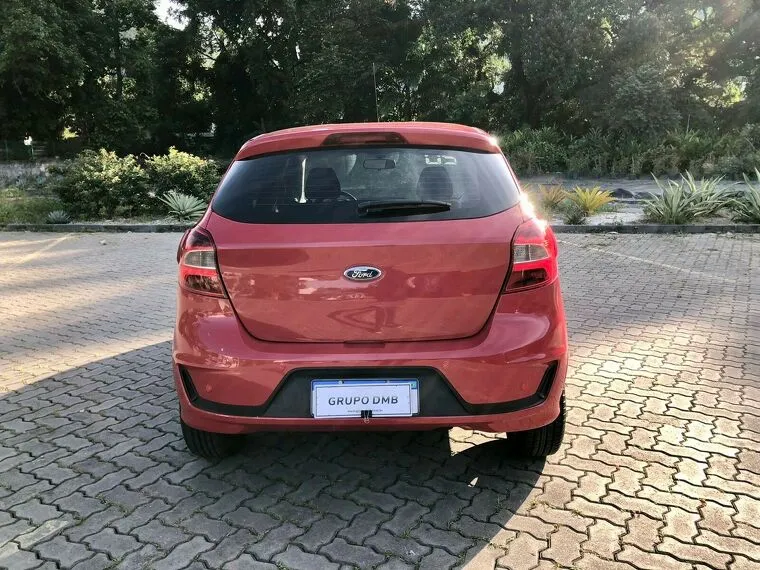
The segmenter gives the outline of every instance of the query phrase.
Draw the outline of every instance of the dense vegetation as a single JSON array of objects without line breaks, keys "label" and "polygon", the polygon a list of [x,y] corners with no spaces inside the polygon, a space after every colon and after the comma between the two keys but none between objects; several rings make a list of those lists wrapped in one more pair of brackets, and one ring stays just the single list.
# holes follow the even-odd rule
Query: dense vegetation
[{"label": "dense vegetation", "polygon": [[154,220],[168,216],[180,221],[196,220],[202,214],[220,178],[222,164],[170,148],[168,154],[137,158],[133,155],[119,156],[115,152],[102,149],[98,151],[85,150],[72,159],[51,167],[49,175],[35,178],[21,177],[8,187],[0,187],[0,223],[68,223],[71,219],[82,220],[121,219]]},{"label": "dense vegetation", "polygon": [[[84,148],[105,148],[121,153],[163,153],[172,145],[202,154],[231,152],[245,138],[263,131],[313,122],[384,120],[441,120],[473,124],[500,135],[517,168],[524,173],[559,170],[585,174],[622,174],[675,173],[687,168],[698,175],[751,173],[760,161],[760,0],[380,0],[175,0],[182,26],[175,28],[160,21],[154,13],[156,0],[2,0],[0,10],[0,140],[19,141],[29,134],[36,140],[59,142],[64,132]],[[372,66],[376,64],[377,110]]]}]

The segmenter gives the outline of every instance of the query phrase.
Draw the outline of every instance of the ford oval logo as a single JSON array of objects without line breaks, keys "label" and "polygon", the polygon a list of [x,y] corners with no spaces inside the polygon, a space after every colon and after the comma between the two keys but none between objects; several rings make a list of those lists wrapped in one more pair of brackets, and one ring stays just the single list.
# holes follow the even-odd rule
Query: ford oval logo
[{"label": "ford oval logo", "polygon": [[382,271],[376,267],[368,266],[354,266],[345,270],[343,275],[348,279],[354,281],[370,281],[378,279],[382,275]]}]

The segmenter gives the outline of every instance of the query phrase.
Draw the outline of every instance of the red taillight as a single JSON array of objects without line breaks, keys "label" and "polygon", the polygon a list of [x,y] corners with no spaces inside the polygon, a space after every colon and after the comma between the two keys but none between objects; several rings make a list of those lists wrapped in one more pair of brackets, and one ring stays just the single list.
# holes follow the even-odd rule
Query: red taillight
[{"label": "red taillight", "polygon": [[205,231],[195,227],[185,235],[180,245],[179,258],[179,278],[180,286],[190,291],[210,296],[226,297],[216,262],[216,249],[212,237]]},{"label": "red taillight", "polygon": [[398,133],[394,132],[373,132],[341,132],[328,135],[321,145],[326,146],[366,145],[376,144],[387,145],[394,144],[398,144],[402,145],[406,143],[406,139]]},{"label": "red taillight", "polygon": [[512,266],[509,277],[504,289],[505,293],[529,289],[548,284],[554,281],[558,276],[557,253],[557,244],[556,239],[551,229],[545,221],[532,218],[519,226],[512,243]]}]

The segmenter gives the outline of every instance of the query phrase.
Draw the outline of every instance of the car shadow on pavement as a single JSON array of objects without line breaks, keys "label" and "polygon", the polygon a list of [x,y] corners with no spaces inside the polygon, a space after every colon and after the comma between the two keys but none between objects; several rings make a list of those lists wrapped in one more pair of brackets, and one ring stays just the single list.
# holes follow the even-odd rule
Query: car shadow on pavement
[{"label": "car shadow on pavement", "polygon": [[[216,568],[246,552],[256,559],[288,566],[327,567],[330,562],[365,568],[388,562],[431,565],[437,568],[462,567],[492,545],[505,546],[517,533],[503,528],[534,490],[544,462],[510,459],[503,438],[459,429],[416,432],[259,433],[249,436],[240,454],[215,463],[190,455],[182,440],[170,365],[170,343],[162,342],[69,370],[0,396],[0,444],[14,459],[0,461],[2,510],[24,520],[22,504],[31,500],[49,506],[59,524],[28,518],[32,525],[49,529],[39,542],[23,542],[22,551],[46,558],[49,540],[66,540],[96,554],[89,536],[107,529],[139,542],[148,562],[167,556],[176,546],[192,539],[206,547],[205,566]],[[174,545],[162,541],[161,532],[167,527],[184,537]],[[113,508],[119,517],[102,517],[102,510]],[[26,523],[18,534],[32,531]]]}]

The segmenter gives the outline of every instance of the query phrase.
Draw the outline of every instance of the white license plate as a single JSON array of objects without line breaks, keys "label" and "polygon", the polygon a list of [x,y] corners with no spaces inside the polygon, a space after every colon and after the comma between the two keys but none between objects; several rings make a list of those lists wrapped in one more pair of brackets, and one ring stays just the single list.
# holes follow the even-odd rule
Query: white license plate
[{"label": "white license plate", "polygon": [[314,418],[342,418],[361,417],[370,411],[372,417],[409,417],[419,412],[418,382],[416,379],[336,380],[312,380],[311,409]]}]

